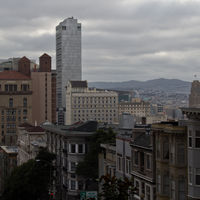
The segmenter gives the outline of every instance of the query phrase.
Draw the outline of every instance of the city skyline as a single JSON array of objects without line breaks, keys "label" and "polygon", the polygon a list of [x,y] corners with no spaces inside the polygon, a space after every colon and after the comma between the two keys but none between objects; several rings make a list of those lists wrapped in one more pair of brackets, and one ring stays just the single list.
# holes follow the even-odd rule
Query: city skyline
[{"label": "city skyline", "polygon": [[73,16],[82,24],[82,50],[83,80],[94,81],[115,81],[138,80],[148,80],[161,77],[166,78],[177,78],[183,80],[193,80],[196,73],[199,78],[198,68],[200,63],[198,58],[200,53],[199,42],[199,33],[200,13],[199,15],[200,2],[196,1],[180,0],[150,0],[135,1],[127,0],[121,1],[117,0],[108,2],[104,1],[69,1],[67,2],[60,0],[56,2],[50,0],[41,2],[36,1],[32,2],[26,2],[21,0],[17,3],[9,2],[4,2],[1,6],[0,10],[1,16],[0,24],[1,28],[0,34],[1,38],[0,47],[0,58],[17,57],[21,57],[25,55],[30,58],[36,59],[41,53],[46,52],[53,57],[53,68],[55,68],[55,27],[58,23],[66,18]]}]

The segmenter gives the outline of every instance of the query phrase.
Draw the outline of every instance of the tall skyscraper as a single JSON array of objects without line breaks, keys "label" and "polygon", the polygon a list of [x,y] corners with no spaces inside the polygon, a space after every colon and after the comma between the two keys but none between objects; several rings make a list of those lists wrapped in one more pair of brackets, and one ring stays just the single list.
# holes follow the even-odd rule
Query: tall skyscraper
[{"label": "tall skyscraper", "polygon": [[56,58],[57,80],[57,97],[58,119],[58,124],[64,124],[65,118],[64,119],[65,113],[66,97],[66,88],[65,88],[69,80],[81,80],[82,71],[81,68],[81,24],[77,22],[77,20],[72,17],[66,19],[62,22],[56,27]]}]

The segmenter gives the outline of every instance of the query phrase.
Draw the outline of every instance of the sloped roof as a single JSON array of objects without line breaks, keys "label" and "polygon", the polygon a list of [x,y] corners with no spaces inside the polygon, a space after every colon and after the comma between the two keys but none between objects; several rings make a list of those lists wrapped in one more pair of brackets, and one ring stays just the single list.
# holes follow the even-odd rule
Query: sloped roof
[{"label": "sloped roof", "polygon": [[151,135],[146,133],[145,133],[141,135],[140,135],[137,137],[135,139],[132,144],[134,146],[138,146],[146,148],[151,148],[152,146],[151,139]]},{"label": "sloped roof", "polygon": [[52,57],[47,54],[45,52],[44,54],[40,56],[40,58],[43,57],[47,57],[51,58]]},{"label": "sloped roof", "polygon": [[1,72],[0,73],[0,80],[30,80],[31,78],[19,72],[15,71],[3,71]]}]

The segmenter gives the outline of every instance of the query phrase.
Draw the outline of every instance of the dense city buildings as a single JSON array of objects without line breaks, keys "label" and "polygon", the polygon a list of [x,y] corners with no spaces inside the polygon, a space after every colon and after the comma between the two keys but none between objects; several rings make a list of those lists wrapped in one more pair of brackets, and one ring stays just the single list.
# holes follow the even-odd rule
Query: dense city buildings
[{"label": "dense city buildings", "polygon": [[[0,72],[0,97],[1,101],[0,106],[0,143],[3,145],[16,145],[16,140],[17,134],[16,136],[17,128],[18,126],[25,121],[32,123],[32,85],[31,78],[23,73],[23,71],[21,71],[22,73],[15,71],[2,71],[4,72]],[[27,61],[26,58],[20,61],[23,63],[24,60]]]},{"label": "dense city buildings", "polygon": [[145,117],[149,116],[151,111],[150,104],[151,103],[142,100],[138,98],[133,98],[131,102],[120,102],[119,105],[119,114],[125,113],[123,112],[129,113],[134,116],[137,117]]},{"label": "dense city buildings", "polygon": [[187,139],[188,143],[187,148],[188,156],[187,154],[188,176],[188,199],[191,200],[195,200],[200,199],[200,162],[199,158],[200,152],[200,108],[197,108],[191,107],[189,108],[182,108],[183,114],[187,115],[188,120],[183,121],[182,123],[187,126]]},{"label": "dense city buildings", "polygon": [[2,194],[4,190],[4,189],[7,179],[11,174],[14,169],[17,165],[17,160],[18,148],[15,146],[0,146],[0,199]]},{"label": "dense city buildings", "polygon": [[22,123],[24,124],[19,125],[17,133],[17,143],[18,147],[17,164],[20,165],[26,162],[31,159],[34,159],[37,155],[40,149],[41,148],[45,148],[47,140],[46,139],[46,135],[44,129],[43,129],[39,126],[31,126],[33,125],[26,123]]},{"label": "dense city buildings", "polygon": [[[182,200],[187,199],[187,170],[188,170],[187,166],[187,130],[185,126],[179,126],[177,122],[164,122],[152,125],[152,131],[155,136],[156,146],[156,178],[157,178],[156,182],[157,200]],[[188,158],[189,159],[193,159],[192,158]]]},{"label": "dense city buildings", "polygon": [[98,90],[95,88],[88,88],[88,86],[87,81],[69,81],[67,85],[66,94],[66,125],[69,125],[79,121],[83,121],[84,122],[90,120],[95,120],[101,122],[106,122],[110,124],[118,122],[118,95],[116,92],[104,90]]},{"label": "dense city buildings", "polygon": [[58,124],[64,124],[65,120],[65,115],[66,95],[65,88],[69,80],[81,80],[82,75],[81,60],[81,24],[77,22],[77,20],[72,17],[66,19],[62,22],[56,27],[56,59],[57,81],[57,97],[58,119]]},{"label": "dense city buildings", "polygon": [[[32,98],[32,123],[35,124],[40,124],[45,122],[46,121],[53,122],[52,118],[54,113],[54,117],[55,119],[55,110],[52,106],[52,98],[56,97],[52,95],[52,90],[54,91],[54,95],[55,95],[55,86],[52,85],[51,61],[51,57],[47,54],[43,54],[39,59],[39,69],[31,72],[32,86],[33,93]],[[54,83],[56,82],[53,79]],[[54,101],[54,105],[55,107],[55,103]]]},{"label": "dense city buildings", "polygon": [[154,137],[149,126],[142,126],[133,129],[133,138],[130,144],[132,153],[131,156],[131,161],[132,165],[131,172],[134,182],[135,187],[138,188],[136,196],[135,194],[135,199],[140,199],[140,197],[144,197],[145,200],[155,200],[156,198],[156,187],[155,158],[155,146]]},{"label": "dense city buildings", "polygon": [[88,138],[92,136],[96,132],[98,123],[95,121],[89,121],[85,123],[79,123],[74,125],[68,126],[58,126],[52,125],[47,122],[42,125],[46,132],[47,136],[47,147],[49,151],[56,154],[57,158],[56,167],[57,167],[56,172],[56,187],[57,185],[56,191],[57,191],[56,195],[58,199],[64,199],[62,200],[68,199],[72,200],[80,198],[80,191],[87,191],[87,180],[80,176],[76,175],[76,167],[79,162],[83,161],[85,155],[88,151],[89,146],[88,145]]}]

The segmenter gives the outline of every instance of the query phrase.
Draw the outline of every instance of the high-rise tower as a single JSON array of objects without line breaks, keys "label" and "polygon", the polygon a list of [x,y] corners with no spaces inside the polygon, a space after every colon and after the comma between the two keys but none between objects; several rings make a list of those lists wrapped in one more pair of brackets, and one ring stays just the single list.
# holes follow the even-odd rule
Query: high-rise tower
[{"label": "high-rise tower", "polygon": [[77,22],[77,20],[72,17],[66,19],[62,22],[56,27],[56,58],[57,80],[57,97],[58,119],[58,124],[64,124],[65,119],[64,118],[65,114],[66,96],[65,98],[66,94],[65,88],[69,80],[81,80],[82,73],[81,66],[81,24]]}]

